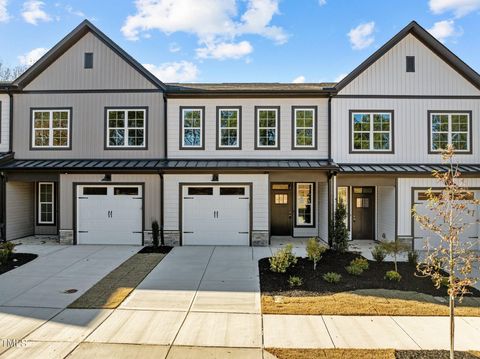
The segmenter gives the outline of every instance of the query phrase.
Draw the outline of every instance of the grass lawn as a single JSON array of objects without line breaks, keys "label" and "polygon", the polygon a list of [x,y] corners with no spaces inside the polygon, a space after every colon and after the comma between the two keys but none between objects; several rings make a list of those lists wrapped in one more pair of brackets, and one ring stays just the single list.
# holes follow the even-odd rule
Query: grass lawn
[{"label": "grass lawn", "polygon": [[[449,359],[449,353],[446,351],[437,351],[417,350],[419,351],[407,350],[397,351],[392,349],[390,350],[374,350],[352,349],[282,349],[273,348],[266,350],[279,359],[355,359],[359,358],[366,359],[436,359]],[[480,352],[455,352],[455,359],[476,359],[480,357]]]},{"label": "grass lawn", "polygon": [[[354,276],[347,273],[345,268],[351,260],[361,256],[355,253],[340,254],[327,250],[314,272],[312,262],[300,257],[297,264],[285,273],[274,273],[270,271],[268,259],[263,259],[259,261],[262,298],[262,313],[267,314],[348,315],[383,315],[448,316],[448,303],[445,298],[446,294],[446,288],[436,289],[430,279],[415,276],[416,266],[405,262],[399,263],[399,270],[403,279],[399,282],[394,282],[384,279],[385,271],[393,269],[393,262],[379,262],[369,261],[369,269],[359,276]],[[480,316],[480,291],[472,288],[472,295],[466,296],[462,303],[458,303],[456,315],[465,316]],[[326,272],[336,272],[342,275],[342,282],[335,284],[327,283],[322,277]],[[289,287],[288,280],[289,276],[300,276],[303,280],[303,284],[295,288]]]},{"label": "grass lawn", "polygon": [[142,253],[140,252],[132,256],[97,283],[67,308],[86,309],[100,308],[107,309],[116,309],[125,299],[166,255],[163,253]]}]

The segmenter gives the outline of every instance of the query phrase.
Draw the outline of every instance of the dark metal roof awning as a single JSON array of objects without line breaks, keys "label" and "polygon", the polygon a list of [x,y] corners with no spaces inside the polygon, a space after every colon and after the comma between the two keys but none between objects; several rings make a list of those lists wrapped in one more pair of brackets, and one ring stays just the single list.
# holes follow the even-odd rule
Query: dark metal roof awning
[{"label": "dark metal roof awning", "polygon": [[339,168],[335,164],[331,164],[326,160],[279,160],[261,159],[209,160],[205,159],[191,160],[186,160],[178,159],[174,160],[152,159],[143,159],[139,160],[121,159],[83,160],[65,159],[37,160],[23,160],[17,159],[0,164],[0,170],[34,170],[79,171],[83,170],[94,171],[98,170],[103,171],[109,170],[116,171],[146,171],[169,170],[188,170],[192,169],[196,170],[209,169],[256,169],[260,170],[275,169],[315,169],[336,170]]},{"label": "dark metal roof awning", "polygon": [[[430,174],[434,171],[447,171],[450,166],[443,164],[339,164],[339,172],[342,173],[373,174],[377,173],[408,174]],[[480,164],[459,164],[458,168],[461,173],[468,174],[476,174],[480,173]]]}]

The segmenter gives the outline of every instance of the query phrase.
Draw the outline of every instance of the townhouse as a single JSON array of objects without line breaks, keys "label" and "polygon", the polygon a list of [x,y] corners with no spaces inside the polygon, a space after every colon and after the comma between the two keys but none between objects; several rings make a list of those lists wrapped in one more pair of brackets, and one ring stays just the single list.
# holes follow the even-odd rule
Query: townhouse
[{"label": "townhouse", "polygon": [[[337,201],[342,200],[347,206],[352,239],[408,238],[418,247],[424,234],[412,221],[410,211],[412,204],[425,202],[425,189],[434,186],[430,171],[441,168],[439,152],[446,144],[454,143],[468,186],[477,194],[480,167],[478,140],[480,105],[480,76],[416,23],[411,23],[339,83],[295,84],[265,83],[187,84],[163,84],[91,23],[84,21],[20,77],[0,92],[2,108],[1,149],[7,156],[0,166],[4,180],[3,235],[7,240],[28,236],[57,235],[62,243],[81,244],[144,244],[151,240],[152,221],[160,222],[167,245],[268,245],[273,237],[318,237],[328,242],[328,223]],[[476,225],[467,236],[477,238],[478,230]]]}]

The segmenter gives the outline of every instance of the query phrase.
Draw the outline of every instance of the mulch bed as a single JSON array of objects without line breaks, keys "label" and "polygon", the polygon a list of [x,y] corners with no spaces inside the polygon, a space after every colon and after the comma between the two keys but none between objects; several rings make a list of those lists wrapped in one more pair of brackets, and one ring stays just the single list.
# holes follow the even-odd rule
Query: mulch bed
[{"label": "mulch bed", "polygon": [[[398,270],[402,277],[401,282],[389,281],[384,278],[386,272],[395,268],[393,262],[383,262],[369,261],[369,269],[358,276],[349,275],[345,269],[352,260],[361,256],[356,253],[348,252],[341,254],[327,249],[314,272],[313,263],[305,258],[299,258],[296,265],[288,269],[286,273],[277,273],[271,272],[268,258],[260,259],[259,264],[261,290],[263,295],[278,295],[295,297],[310,296],[319,296],[362,289],[387,289],[416,292],[436,296],[447,296],[446,288],[436,289],[430,278],[419,277],[414,275],[416,271],[416,266],[406,262],[398,262]],[[326,272],[335,272],[343,275],[340,283],[332,284],[325,281],[322,277]],[[291,288],[288,283],[289,276],[300,276],[303,280],[303,284],[295,289]],[[480,291],[471,287],[469,296],[480,297]]]},{"label": "mulch bed", "polygon": [[0,274],[2,274],[21,266],[33,260],[39,256],[35,254],[25,253],[14,253],[8,263],[4,265],[0,265]]},{"label": "mulch bed", "polygon": [[171,250],[174,247],[168,246],[160,246],[156,247],[152,246],[145,246],[147,247],[143,247],[138,253],[153,253],[168,254]]},{"label": "mulch bed", "polygon": [[[395,358],[398,359],[450,359],[449,351],[443,350],[417,350],[419,351],[411,350],[399,350],[395,352]],[[459,351],[455,351],[455,359],[478,359],[478,357],[468,352]]]}]

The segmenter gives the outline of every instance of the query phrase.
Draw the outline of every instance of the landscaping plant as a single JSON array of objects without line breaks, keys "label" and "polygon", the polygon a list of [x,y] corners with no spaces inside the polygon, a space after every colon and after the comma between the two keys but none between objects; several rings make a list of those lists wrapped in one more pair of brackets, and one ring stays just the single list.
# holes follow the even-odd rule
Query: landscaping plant
[{"label": "landscaping plant", "polygon": [[3,249],[0,249],[0,266],[5,265],[8,263],[9,256],[7,250]]},{"label": "landscaping plant", "polygon": [[321,245],[320,244],[318,240],[313,237],[308,240],[306,248],[307,255],[309,260],[313,261],[314,269],[315,270],[316,270],[316,266],[318,262],[322,257],[322,254],[326,251],[326,247]]},{"label": "landscaping plant", "polygon": [[392,281],[400,282],[400,281],[402,277],[397,271],[391,270],[393,271],[387,271],[385,277],[385,279]]},{"label": "landscaping plant", "polygon": [[0,244],[0,249],[4,251],[5,251],[6,258],[7,262],[12,257],[14,249],[16,245],[12,242],[4,242]]},{"label": "landscaping plant", "polygon": [[419,256],[417,251],[409,251],[408,254],[408,262],[411,264],[416,266],[418,263],[418,256]]},{"label": "landscaping plant", "polygon": [[350,266],[346,266],[345,269],[346,270],[348,274],[352,275],[357,276],[361,275],[364,271],[361,267],[354,265],[348,265]]},{"label": "landscaping plant", "polygon": [[323,278],[326,282],[334,284],[338,283],[341,281],[342,277],[340,274],[333,272],[328,272],[323,275]]},{"label": "landscaping plant", "polygon": [[348,246],[348,242],[349,232],[347,228],[346,221],[347,215],[346,208],[343,202],[339,201],[336,206],[336,209],[333,218],[330,222],[330,229],[329,233],[330,239],[330,243],[332,243],[332,249],[341,253],[347,252]]},{"label": "landscaping plant", "polygon": [[290,287],[298,287],[302,285],[303,283],[303,281],[301,277],[295,276],[290,276],[288,280]]},{"label": "landscaping plant", "polygon": [[381,242],[380,242],[379,246],[388,254],[392,255],[394,259],[394,269],[397,273],[398,271],[397,256],[402,253],[406,252],[409,250],[409,246],[401,242],[396,238],[395,240],[391,241],[386,240]]},{"label": "landscaping plant", "polygon": [[297,263],[297,259],[292,252],[293,247],[291,244],[287,244],[284,248],[278,250],[269,260],[270,266],[270,271],[280,273],[285,273],[289,267]]},{"label": "landscaping plant", "polygon": [[357,276],[362,274],[363,272],[369,268],[369,265],[367,260],[363,258],[356,258],[350,262],[350,265],[345,267],[346,271],[351,275],[353,275]]},{"label": "landscaping plant", "polygon": [[[159,224],[157,220],[153,220],[155,221],[152,221],[152,243],[155,248],[157,248],[159,245]],[[162,244],[163,246],[163,243]]]},{"label": "landscaping plant", "polygon": [[438,239],[437,244],[431,247],[427,241],[426,246],[427,256],[417,264],[417,270],[422,276],[431,277],[436,287],[440,288],[445,280],[444,270],[448,271],[448,284],[450,328],[450,358],[454,359],[454,347],[455,327],[454,323],[455,311],[455,299],[462,301],[463,297],[478,280],[472,273],[472,267],[480,258],[472,249],[474,244],[460,237],[469,227],[478,223],[476,210],[480,204],[479,200],[474,198],[461,182],[459,169],[454,164],[454,149],[450,145],[442,154],[442,161],[448,165],[448,170],[444,172],[434,171],[433,175],[439,183],[442,188],[440,192],[427,191],[427,203],[428,215],[421,215],[414,206],[412,211],[415,219],[420,225],[422,229],[427,230]]},{"label": "landscaping plant", "polygon": [[371,252],[372,256],[376,262],[380,263],[383,262],[387,254],[383,248],[379,245],[376,245],[372,251]]}]

